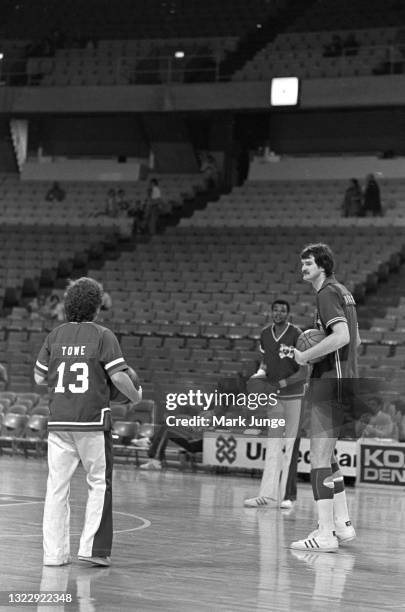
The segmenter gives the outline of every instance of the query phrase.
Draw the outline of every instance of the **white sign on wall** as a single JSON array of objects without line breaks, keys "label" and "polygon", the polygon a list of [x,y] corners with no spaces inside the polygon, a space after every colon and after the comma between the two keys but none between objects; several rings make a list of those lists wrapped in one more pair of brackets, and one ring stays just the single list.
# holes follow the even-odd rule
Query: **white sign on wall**
[{"label": "white sign on wall", "polygon": [[[240,435],[225,431],[204,432],[203,453],[203,461],[205,465],[254,469],[264,469],[266,451],[267,437],[257,436]],[[340,468],[345,476],[356,477],[356,441],[343,440],[337,442],[337,457]],[[301,439],[298,473],[310,473],[309,439]]]}]

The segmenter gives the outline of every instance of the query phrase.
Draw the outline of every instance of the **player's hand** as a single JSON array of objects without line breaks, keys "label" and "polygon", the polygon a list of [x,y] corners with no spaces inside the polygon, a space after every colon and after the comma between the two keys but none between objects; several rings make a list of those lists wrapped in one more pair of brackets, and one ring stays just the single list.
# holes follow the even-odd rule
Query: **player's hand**
[{"label": "player's hand", "polygon": [[266,373],[264,369],[263,368],[259,368],[259,369],[256,373],[251,376],[251,378],[262,378],[266,376]]},{"label": "player's hand", "polygon": [[298,365],[305,365],[309,362],[308,361],[305,357],[305,352],[299,351],[298,349],[294,348],[294,358]]}]

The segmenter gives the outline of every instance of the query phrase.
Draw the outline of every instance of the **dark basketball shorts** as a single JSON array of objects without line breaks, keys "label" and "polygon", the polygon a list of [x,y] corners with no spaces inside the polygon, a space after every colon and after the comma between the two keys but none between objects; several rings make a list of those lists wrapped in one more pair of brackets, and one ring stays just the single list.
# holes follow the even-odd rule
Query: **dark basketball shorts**
[{"label": "dark basketball shorts", "polygon": [[310,380],[309,390],[306,400],[306,410],[310,411],[306,420],[310,427],[310,437],[355,438],[362,434],[359,425],[369,411],[368,402],[370,398],[382,397],[384,392],[382,381],[375,379],[365,379],[355,378],[350,379],[322,378]]}]

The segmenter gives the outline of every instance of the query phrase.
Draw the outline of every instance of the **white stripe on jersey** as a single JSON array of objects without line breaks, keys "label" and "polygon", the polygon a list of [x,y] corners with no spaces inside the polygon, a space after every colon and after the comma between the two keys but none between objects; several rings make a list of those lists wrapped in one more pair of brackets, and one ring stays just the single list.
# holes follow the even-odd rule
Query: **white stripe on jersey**
[{"label": "white stripe on jersey", "polygon": [[105,408],[101,409],[100,417],[99,421],[86,422],[72,421],[48,421],[48,427],[63,426],[70,426],[79,428],[84,426],[85,427],[97,425],[102,425],[104,422],[104,416],[107,411],[111,412],[110,407]]},{"label": "white stripe on jersey", "polygon": [[339,354],[339,350],[338,349],[335,353],[335,361],[337,374],[338,386],[337,391],[338,397],[338,401],[341,402],[342,400],[342,389],[341,385],[342,377],[342,372],[340,358]]},{"label": "white stripe on jersey", "polygon": [[125,359],[122,357],[119,358],[114,360],[108,363],[104,366],[105,370],[107,370],[118,364],[125,362]]},{"label": "white stripe on jersey", "polygon": [[331,319],[326,323],[325,328],[327,328],[337,322],[346,322],[347,324],[347,319],[346,317],[338,316],[340,317],[335,317]]},{"label": "white stripe on jersey", "polygon": [[46,365],[42,364],[38,361],[37,360],[35,365],[37,368],[46,372],[48,372],[48,367]]}]

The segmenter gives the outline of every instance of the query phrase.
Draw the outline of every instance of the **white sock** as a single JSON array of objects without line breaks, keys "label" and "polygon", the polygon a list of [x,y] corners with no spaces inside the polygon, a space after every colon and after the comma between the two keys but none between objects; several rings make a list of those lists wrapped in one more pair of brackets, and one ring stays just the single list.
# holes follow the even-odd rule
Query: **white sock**
[{"label": "white sock", "polygon": [[335,522],[344,523],[350,520],[349,515],[345,491],[334,494],[333,505],[333,510]]},{"label": "white sock", "polygon": [[316,501],[317,508],[318,514],[318,529],[322,535],[331,535],[335,528],[334,523],[334,519],[333,514],[334,506],[333,499],[321,499]]}]

